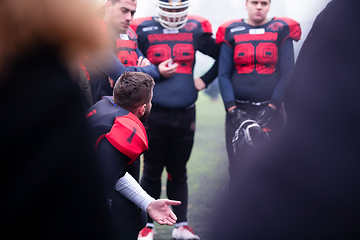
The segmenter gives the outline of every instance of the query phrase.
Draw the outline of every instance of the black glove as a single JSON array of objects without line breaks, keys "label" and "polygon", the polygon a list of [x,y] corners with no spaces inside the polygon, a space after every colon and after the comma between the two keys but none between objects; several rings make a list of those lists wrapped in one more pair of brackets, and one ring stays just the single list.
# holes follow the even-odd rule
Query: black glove
[{"label": "black glove", "polygon": [[228,112],[231,121],[236,128],[238,128],[243,121],[250,119],[247,113],[244,111],[236,107],[232,110]]},{"label": "black glove", "polygon": [[267,106],[259,112],[255,119],[257,122],[261,127],[265,127],[269,122],[272,117],[275,116],[276,112],[277,111],[273,108],[269,106]]}]

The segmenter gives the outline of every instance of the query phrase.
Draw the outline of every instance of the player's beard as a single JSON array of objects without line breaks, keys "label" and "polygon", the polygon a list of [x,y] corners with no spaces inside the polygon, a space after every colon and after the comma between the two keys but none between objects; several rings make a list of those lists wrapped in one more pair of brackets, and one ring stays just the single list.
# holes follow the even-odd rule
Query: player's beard
[{"label": "player's beard", "polygon": [[150,113],[150,109],[146,108],[144,114],[144,115],[139,118],[142,123],[145,123],[146,122],[148,117]]}]

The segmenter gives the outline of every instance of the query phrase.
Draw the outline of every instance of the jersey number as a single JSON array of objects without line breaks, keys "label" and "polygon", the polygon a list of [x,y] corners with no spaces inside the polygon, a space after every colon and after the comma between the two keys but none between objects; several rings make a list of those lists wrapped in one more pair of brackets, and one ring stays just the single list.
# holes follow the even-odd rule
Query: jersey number
[{"label": "jersey number", "polygon": [[125,50],[126,51],[121,51],[117,53],[117,56],[118,58],[124,66],[128,67],[137,66],[138,55],[133,50],[130,54],[129,52]]},{"label": "jersey number", "polygon": [[156,65],[174,56],[173,61],[179,64],[175,72],[177,73],[190,74],[192,73],[192,69],[194,61],[194,52],[195,54],[194,48],[192,44],[184,44],[178,43],[171,49],[169,45],[165,44],[151,45],[147,51],[147,57],[149,61]]},{"label": "jersey number", "polygon": [[[240,74],[246,74],[250,73],[255,69],[260,74],[270,74],[274,73],[276,65],[278,61],[278,50],[276,44],[272,43],[260,43],[256,48],[250,43],[243,43],[236,46],[234,50],[234,60],[237,71]],[[256,58],[256,64],[254,63]]]}]

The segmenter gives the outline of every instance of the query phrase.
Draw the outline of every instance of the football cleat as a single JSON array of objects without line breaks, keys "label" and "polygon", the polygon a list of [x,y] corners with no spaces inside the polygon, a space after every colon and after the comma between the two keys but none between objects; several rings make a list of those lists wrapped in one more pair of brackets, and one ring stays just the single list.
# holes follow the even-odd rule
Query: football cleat
[{"label": "football cleat", "polygon": [[196,235],[194,233],[191,227],[189,226],[180,226],[180,227],[173,229],[172,233],[172,237],[177,240],[200,240],[200,238]]},{"label": "football cleat", "polygon": [[162,26],[168,29],[173,30],[179,29],[185,26],[186,23],[188,19],[187,18],[189,4],[190,0],[158,0],[157,3],[158,12],[159,18],[158,20]]},{"label": "football cleat", "polygon": [[144,228],[139,232],[138,237],[137,239],[140,240],[153,240],[155,234],[155,230],[151,228],[146,227]]}]

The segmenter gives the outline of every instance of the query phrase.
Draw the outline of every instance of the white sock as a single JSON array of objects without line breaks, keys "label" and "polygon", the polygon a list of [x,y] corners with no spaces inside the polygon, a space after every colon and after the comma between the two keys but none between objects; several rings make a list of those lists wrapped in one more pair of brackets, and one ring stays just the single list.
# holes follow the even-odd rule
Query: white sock
[{"label": "white sock", "polygon": [[154,223],[148,223],[147,222],[146,227],[153,229],[154,229]]},{"label": "white sock", "polygon": [[177,228],[183,226],[188,226],[188,223],[186,222],[182,222],[178,223],[175,223],[175,228]]}]

